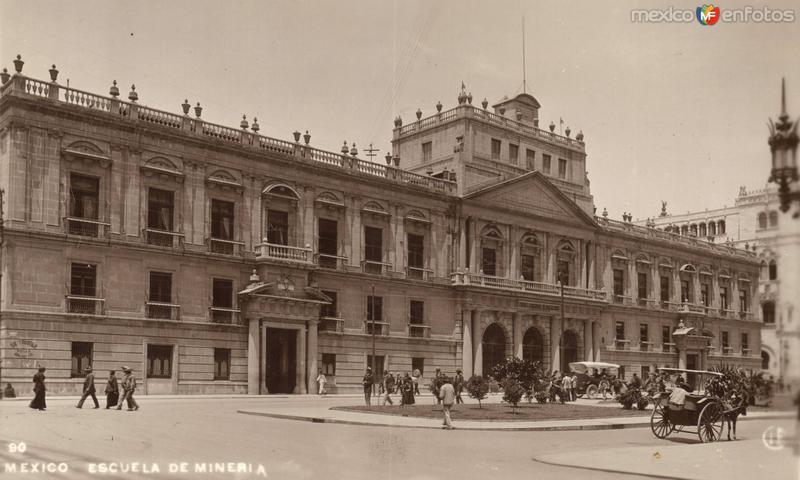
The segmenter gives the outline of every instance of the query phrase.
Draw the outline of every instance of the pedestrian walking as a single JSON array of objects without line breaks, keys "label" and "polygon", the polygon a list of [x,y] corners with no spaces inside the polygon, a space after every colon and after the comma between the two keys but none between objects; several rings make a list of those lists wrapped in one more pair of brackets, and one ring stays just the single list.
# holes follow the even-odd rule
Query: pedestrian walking
[{"label": "pedestrian walking", "polygon": [[117,405],[119,398],[119,390],[118,381],[114,370],[110,370],[109,375],[104,393],[106,394],[106,410]]},{"label": "pedestrian walking", "polygon": [[401,406],[408,405],[412,405],[415,403],[414,394],[414,382],[411,376],[407,373],[406,373],[401,385]]},{"label": "pedestrian walking", "polygon": [[436,400],[436,404],[441,404],[441,399],[439,395],[440,389],[442,385],[443,375],[440,368],[435,369],[435,376],[431,383],[431,390]]},{"label": "pedestrian walking", "polygon": [[371,407],[371,397],[374,380],[371,368],[367,367],[365,371],[365,375],[363,376],[362,383],[366,405]]},{"label": "pedestrian walking", "polygon": [[382,406],[386,404],[393,405],[393,402],[390,395],[394,392],[394,378],[391,373],[384,369],[382,381],[383,391],[384,392],[380,403]]},{"label": "pedestrian walking", "polygon": [[464,386],[464,378],[461,370],[457,368],[456,374],[453,380],[453,384],[455,393],[455,400],[457,404],[464,404],[461,394]]},{"label": "pedestrian walking", "polygon": [[451,380],[445,377],[440,380],[443,382],[439,391],[439,398],[442,404],[444,417],[442,429],[453,429],[451,421],[451,409],[455,400],[455,391]]},{"label": "pedestrian walking", "polygon": [[326,387],[327,379],[325,375],[324,374],[322,369],[318,369],[318,375],[316,379],[316,381],[318,384],[318,394],[320,395],[324,395],[328,392],[326,392]]},{"label": "pedestrian walking", "polygon": [[576,373],[572,371],[571,378],[571,388],[572,402],[577,401],[578,393],[578,377]]},{"label": "pedestrian walking", "polygon": [[100,408],[99,403],[96,396],[95,376],[90,365],[85,368],[86,376],[84,382],[83,390],[82,395],[76,407],[76,408],[81,409],[86,398],[90,395],[95,405],[95,409]]},{"label": "pedestrian walking", "polygon": [[572,401],[572,380],[568,373],[564,373],[564,374],[561,380],[561,388],[564,396],[566,397],[567,401]]},{"label": "pedestrian walking", "polygon": [[35,395],[29,406],[30,408],[42,411],[46,410],[46,401],[45,394],[46,390],[45,385],[45,377],[44,373],[47,369],[44,367],[40,367],[37,372],[33,377],[34,386],[33,391]]},{"label": "pedestrian walking", "polygon": [[412,373],[412,378],[414,390],[414,395],[420,395],[419,386],[419,382],[422,375],[421,371],[418,369],[414,369]]},{"label": "pedestrian walking", "polygon": [[139,409],[138,404],[134,398],[134,395],[136,387],[136,381],[131,369],[127,366],[123,366],[122,369],[125,375],[122,383],[123,387],[123,396],[120,400],[117,406],[117,410],[121,410],[124,401],[127,401],[128,407],[128,411],[134,411]]}]

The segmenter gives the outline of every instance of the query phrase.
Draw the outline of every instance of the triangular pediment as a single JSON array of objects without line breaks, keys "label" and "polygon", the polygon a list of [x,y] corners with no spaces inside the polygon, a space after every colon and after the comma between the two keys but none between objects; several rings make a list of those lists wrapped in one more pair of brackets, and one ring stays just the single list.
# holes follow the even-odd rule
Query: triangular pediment
[{"label": "triangular pediment", "polygon": [[292,286],[288,287],[286,283],[278,282],[257,282],[248,285],[237,295],[247,297],[265,297],[293,301],[326,304],[330,303],[331,299],[316,287],[310,287],[300,288]]},{"label": "triangular pediment", "polygon": [[558,220],[562,222],[577,223],[596,228],[597,225],[593,218],[586,213],[560,190],[549,182],[540,172],[531,172],[521,176],[480,189],[465,196],[466,201],[485,207]]}]

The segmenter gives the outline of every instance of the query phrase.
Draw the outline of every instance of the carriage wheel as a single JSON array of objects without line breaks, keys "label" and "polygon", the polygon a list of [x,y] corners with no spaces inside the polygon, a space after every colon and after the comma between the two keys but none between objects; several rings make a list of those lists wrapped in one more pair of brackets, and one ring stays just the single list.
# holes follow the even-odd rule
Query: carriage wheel
[{"label": "carriage wheel", "polygon": [[603,398],[605,401],[607,392],[610,392],[610,384],[606,381],[604,380],[599,383],[598,389],[602,392]]},{"label": "carriage wheel", "polygon": [[651,417],[651,428],[655,436],[660,439],[666,438],[672,431],[674,427],[670,422],[665,407],[659,403],[655,407]]},{"label": "carriage wheel", "polygon": [[698,436],[702,442],[712,442],[717,441],[722,437],[723,423],[723,408],[719,402],[713,401],[704,407],[698,417]]},{"label": "carriage wheel", "polygon": [[586,388],[585,397],[588,398],[593,399],[597,397],[598,389],[599,388],[595,385],[590,385]]}]

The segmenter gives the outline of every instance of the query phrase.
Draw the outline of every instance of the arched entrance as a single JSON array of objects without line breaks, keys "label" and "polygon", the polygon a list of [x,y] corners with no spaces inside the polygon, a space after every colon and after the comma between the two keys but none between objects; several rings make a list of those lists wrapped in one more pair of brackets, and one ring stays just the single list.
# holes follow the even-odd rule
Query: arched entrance
[{"label": "arched entrance", "polygon": [[766,351],[762,350],[761,353],[761,369],[764,370],[768,370],[770,367],[770,359],[771,361],[770,354]]},{"label": "arched entrance", "polygon": [[569,371],[569,363],[578,361],[578,335],[572,330],[567,330],[563,332],[561,340],[561,364],[562,370],[566,372]]},{"label": "arched entrance", "polygon": [[542,362],[544,358],[544,347],[542,337],[537,328],[531,327],[526,332],[523,337],[523,360]]},{"label": "arched entrance", "polygon": [[503,362],[505,358],[505,352],[506,340],[504,331],[498,324],[493,323],[486,328],[483,335],[482,342],[482,353],[483,371],[484,375],[489,375],[493,367],[498,364]]}]

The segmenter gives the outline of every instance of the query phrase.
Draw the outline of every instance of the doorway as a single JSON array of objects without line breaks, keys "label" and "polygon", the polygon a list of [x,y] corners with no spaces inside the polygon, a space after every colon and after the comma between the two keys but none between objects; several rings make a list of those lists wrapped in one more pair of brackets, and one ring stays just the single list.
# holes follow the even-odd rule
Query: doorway
[{"label": "doorway", "polygon": [[265,379],[268,393],[294,393],[296,383],[297,329],[266,328]]},{"label": "doorway", "polygon": [[[698,354],[686,354],[686,366],[687,370],[697,370],[699,366],[698,363]],[[697,375],[694,373],[687,373],[686,382],[694,389],[692,390],[697,390],[698,387],[696,383],[697,379]]]}]

